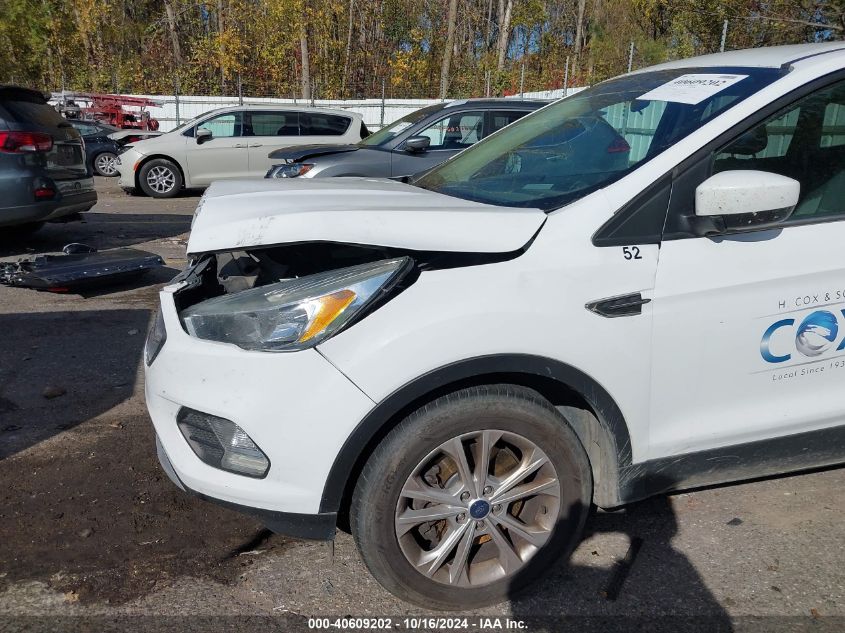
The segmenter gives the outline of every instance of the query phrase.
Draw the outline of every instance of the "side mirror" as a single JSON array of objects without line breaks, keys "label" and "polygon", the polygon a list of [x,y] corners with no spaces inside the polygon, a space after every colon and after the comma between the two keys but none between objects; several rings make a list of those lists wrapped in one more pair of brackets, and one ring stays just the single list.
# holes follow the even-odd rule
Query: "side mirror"
[{"label": "side mirror", "polygon": [[800,191],[800,183],[794,179],[774,173],[752,170],[734,170],[718,173],[710,177],[696,188],[693,227],[696,233],[701,236],[713,235],[740,230],[750,230],[771,228],[789,218],[798,202]]},{"label": "side mirror", "polygon": [[431,138],[424,136],[411,136],[405,142],[404,147],[405,151],[412,153],[418,153],[425,152],[431,144]]},{"label": "side mirror", "polygon": [[197,144],[202,144],[207,141],[212,139],[214,137],[210,129],[204,128],[197,128],[195,137]]}]

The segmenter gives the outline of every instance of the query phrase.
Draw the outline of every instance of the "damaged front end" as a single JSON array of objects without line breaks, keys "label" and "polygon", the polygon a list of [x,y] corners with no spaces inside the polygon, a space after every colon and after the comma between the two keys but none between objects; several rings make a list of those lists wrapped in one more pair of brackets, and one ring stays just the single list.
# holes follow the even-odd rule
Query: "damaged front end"
[{"label": "damaged front end", "polygon": [[351,325],[410,286],[422,271],[490,263],[513,258],[520,253],[497,254],[411,251],[397,248],[329,243],[306,243],[202,254],[195,257],[187,270],[173,280],[183,285],[173,296],[181,322],[188,334],[200,339],[230,343],[248,350],[287,352],[313,347]]}]

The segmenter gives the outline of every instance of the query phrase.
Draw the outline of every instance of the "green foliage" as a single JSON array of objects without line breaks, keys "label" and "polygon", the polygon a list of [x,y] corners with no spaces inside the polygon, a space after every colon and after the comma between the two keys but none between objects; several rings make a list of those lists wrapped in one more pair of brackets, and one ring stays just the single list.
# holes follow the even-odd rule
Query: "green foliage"
[{"label": "green foliage", "polygon": [[[235,94],[240,79],[245,95],[292,96],[300,95],[302,71],[301,32],[306,34],[314,97],[320,98],[379,97],[383,81],[388,97],[429,97],[437,95],[447,30],[448,0],[4,0],[0,18],[0,82],[13,82],[38,88],[171,94],[177,85],[183,94]],[[523,72],[525,91],[562,87],[566,58],[570,59],[570,85],[591,83],[626,71],[630,44],[635,43],[633,66],[637,68],[675,58],[712,52],[719,49],[724,21],[728,19],[727,49],[841,38],[845,29],[845,0],[650,0],[588,0],[582,25],[586,43],[581,51],[575,45],[579,0],[514,0],[508,34],[508,56],[503,70],[497,71],[496,47],[501,19],[498,0],[459,0],[448,92],[452,97],[485,95],[518,92]]]}]

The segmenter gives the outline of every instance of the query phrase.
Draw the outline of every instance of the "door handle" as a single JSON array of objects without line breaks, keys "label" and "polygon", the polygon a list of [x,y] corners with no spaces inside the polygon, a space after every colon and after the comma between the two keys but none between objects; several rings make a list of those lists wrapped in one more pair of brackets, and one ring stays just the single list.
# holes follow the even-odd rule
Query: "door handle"
[{"label": "door handle", "polygon": [[232,147],[237,148],[245,148],[248,146],[245,144],[236,144]]},{"label": "door handle", "polygon": [[638,315],[642,313],[642,306],[652,300],[644,297],[639,292],[630,294],[607,298],[587,303],[585,307],[589,310],[603,317],[610,318]]},{"label": "door handle", "polygon": [[254,144],[252,144],[248,147],[262,147],[262,144],[258,143]]}]

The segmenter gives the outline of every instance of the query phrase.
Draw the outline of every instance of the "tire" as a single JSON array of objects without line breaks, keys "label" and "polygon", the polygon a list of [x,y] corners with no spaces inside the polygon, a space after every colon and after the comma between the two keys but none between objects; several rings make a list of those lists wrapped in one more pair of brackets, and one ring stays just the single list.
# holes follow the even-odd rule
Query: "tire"
[{"label": "tire", "polygon": [[94,157],[92,164],[95,173],[100,176],[107,177],[114,177],[118,175],[117,164],[117,155],[111,152],[102,152]]},{"label": "tire", "polygon": [[180,193],[183,183],[181,172],[175,163],[167,159],[153,159],[141,166],[138,178],[141,190],[147,195],[154,198],[173,198]]},{"label": "tire", "polygon": [[[592,475],[587,455],[573,430],[553,406],[533,390],[509,385],[493,385],[465,389],[440,398],[409,415],[381,441],[363,468],[354,490],[350,512],[351,529],[363,560],[375,578],[395,596],[423,607],[450,610],[475,608],[503,601],[536,580],[578,544],[592,500]],[[542,463],[536,469],[508,484],[508,476],[529,463]],[[428,511],[437,515],[424,524],[412,512]],[[462,451],[466,459],[463,478],[456,458]],[[476,467],[484,453],[490,455],[488,468]],[[488,474],[482,481],[478,473],[483,471]],[[541,492],[531,495],[531,486]]]}]

